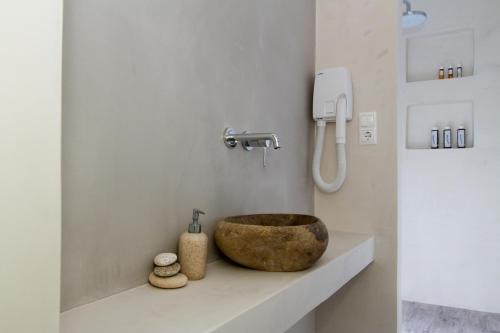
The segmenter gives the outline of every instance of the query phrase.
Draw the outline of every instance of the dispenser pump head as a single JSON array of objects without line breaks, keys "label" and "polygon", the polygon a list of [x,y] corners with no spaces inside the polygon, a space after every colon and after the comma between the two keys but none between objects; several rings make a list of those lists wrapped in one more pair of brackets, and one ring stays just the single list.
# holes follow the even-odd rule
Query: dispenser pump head
[{"label": "dispenser pump head", "polygon": [[194,210],[193,208],[192,222],[193,223],[189,224],[188,232],[191,233],[201,233],[201,226],[199,223],[199,214],[204,214],[206,213],[202,211],[195,208]]}]

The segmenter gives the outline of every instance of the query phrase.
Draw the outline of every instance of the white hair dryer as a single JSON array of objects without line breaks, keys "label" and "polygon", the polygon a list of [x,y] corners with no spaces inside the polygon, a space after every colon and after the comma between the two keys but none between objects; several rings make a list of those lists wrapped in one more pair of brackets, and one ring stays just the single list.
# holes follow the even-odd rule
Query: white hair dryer
[{"label": "white hair dryer", "polygon": [[[347,163],[346,158],[346,122],[352,120],[353,110],[352,82],[350,71],[344,67],[339,67],[325,69],[317,72],[315,77],[313,107],[313,117],[316,122],[317,130],[316,141],[312,165],[313,177],[317,187],[324,192],[330,193],[338,191],[343,184],[346,176]],[[337,175],[333,182],[328,183],[321,178],[320,165],[322,156],[325,134],[325,130],[327,122],[336,122]]]}]

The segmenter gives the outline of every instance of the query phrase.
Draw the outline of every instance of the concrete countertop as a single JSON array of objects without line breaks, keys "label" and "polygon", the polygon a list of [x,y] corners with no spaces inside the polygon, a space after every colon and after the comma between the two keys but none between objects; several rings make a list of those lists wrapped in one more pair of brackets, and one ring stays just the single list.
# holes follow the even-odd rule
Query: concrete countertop
[{"label": "concrete countertop", "polygon": [[236,266],[224,260],[219,260],[208,265],[205,279],[198,281],[190,281],[186,287],[174,290],[161,290],[146,284],[95,302],[66,311],[61,314],[61,333],[165,333],[250,332],[269,333],[284,332],[309,312],[328,298],[374,260],[374,238],[368,235],[330,231],[330,243],[325,253],[313,267],[305,271],[288,273],[275,273],[252,270]]}]

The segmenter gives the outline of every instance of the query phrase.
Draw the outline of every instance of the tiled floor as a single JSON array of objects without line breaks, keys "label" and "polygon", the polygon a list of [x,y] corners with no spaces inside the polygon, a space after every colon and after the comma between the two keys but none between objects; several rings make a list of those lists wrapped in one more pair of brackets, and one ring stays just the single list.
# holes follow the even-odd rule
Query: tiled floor
[{"label": "tiled floor", "polygon": [[500,314],[487,313],[447,307],[403,301],[403,333],[500,333]]}]

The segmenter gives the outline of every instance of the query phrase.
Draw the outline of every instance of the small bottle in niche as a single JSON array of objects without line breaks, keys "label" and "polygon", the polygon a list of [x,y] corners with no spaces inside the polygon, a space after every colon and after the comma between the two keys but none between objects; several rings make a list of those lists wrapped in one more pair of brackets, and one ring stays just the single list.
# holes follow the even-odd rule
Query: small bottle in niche
[{"label": "small bottle in niche", "polygon": [[457,130],[457,147],[460,148],[464,148],[466,147],[465,136],[465,127],[463,126],[459,126]]},{"label": "small bottle in niche", "polygon": [[438,79],[443,80],[441,79],[445,79],[445,70],[443,66],[440,66],[439,70]]},{"label": "small bottle in niche", "polygon": [[439,129],[435,127],[431,129],[431,149],[438,149],[439,147]]},{"label": "small bottle in niche", "polygon": [[443,130],[443,148],[452,148],[452,144],[451,129],[450,127],[445,127]]},{"label": "small bottle in niche", "polygon": [[454,70],[452,66],[450,66],[448,67],[447,78],[449,79],[454,77]]},{"label": "small bottle in niche", "polygon": [[461,64],[458,64],[456,68],[456,77],[461,78],[459,77],[463,77],[463,68]]}]

